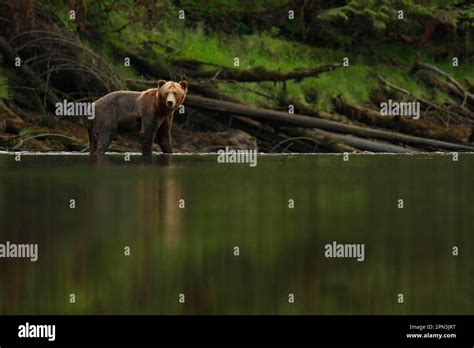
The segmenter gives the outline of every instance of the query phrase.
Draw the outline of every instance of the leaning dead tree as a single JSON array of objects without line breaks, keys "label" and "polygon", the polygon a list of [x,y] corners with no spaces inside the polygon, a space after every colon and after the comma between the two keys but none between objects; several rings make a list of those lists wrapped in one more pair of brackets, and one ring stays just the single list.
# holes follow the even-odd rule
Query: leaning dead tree
[{"label": "leaning dead tree", "polygon": [[462,95],[463,101],[462,105],[465,105],[466,101],[470,103],[474,103],[474,95],[468,91],[455,79],[450,75],[437,67],[430,64],[424,63],[416,62],[414,66],[411,71],[415,73],[421,70],[426,70],[434,73],[446,79],[450,83],[443,83],[442,81],[438,81],[437,85],[442,85],[450,91],[450,93],[454,94],[459,96]]},{"label": "leaning dead tree", "polygon": [[470,115],[468,117],[474,118],[472,115],[474,108],[474,94],[471,93],[463,88],[464,89],[460,89],[456,84],[450,81],[444,81],[421,71],[417,74],[417,78],[423,82],[427,85],[438,89],[443,92],[456,98],[461,101],[457,105]]},{"label": "leaning dead tree", "polygon": [[46,95],[46,101],[50,104],[54,104],[58,94],[68,95],[71,84],[84,95],[90,94],[92,95],[125,88],[125,84],[123,80],[111,66],[104,61],[100,56],[84,45],[77,36],[61,32],[41,30],[33,30],[20,33],[14,36],[8,41],[0,37],[0,51],[10,60],[14,57],[22,56],[21,70],[33,82],[33,86]]},{"label": "leaning dead tree", "polygon": [[[30,83],[32,87],[40,91],[45,91],[45,97],[48,103],[52,105],[59,101],[59,97],[52,90],[47,88],[46,83],[40,78],[37,75],[29,66],[28,64],[22,64],[18,67],[20,72],[24,77]],[[16,50],[2,37],[0,37],[0,52],[4,58],[5,64],[12,66],[15,66],[15,60],[18,56]]]}]

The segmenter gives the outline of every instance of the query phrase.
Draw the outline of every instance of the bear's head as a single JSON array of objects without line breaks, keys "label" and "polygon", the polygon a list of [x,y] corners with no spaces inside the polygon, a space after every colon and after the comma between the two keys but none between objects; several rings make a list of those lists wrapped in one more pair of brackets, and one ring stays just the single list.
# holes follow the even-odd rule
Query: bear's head
[{"label": "bear's head", "polygon": [[158,93],[159,103],[165,107],[170,110],[176,110],[183,102],[186,96],[188,84],[187,81],[182,81],[178,82],[159,80],[158,83]]}]

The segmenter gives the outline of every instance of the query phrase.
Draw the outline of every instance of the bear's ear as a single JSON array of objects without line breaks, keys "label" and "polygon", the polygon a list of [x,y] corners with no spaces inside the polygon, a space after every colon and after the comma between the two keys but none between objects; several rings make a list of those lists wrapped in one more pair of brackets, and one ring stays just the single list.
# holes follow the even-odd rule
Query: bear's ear
[{"label": "bear's ear", "polygon": [[159,80],[158,83],[158,88],[161,88],[165,83],[166,85],[166,81],[164,80]]},{"label": "bear's ear", "polygon": [[187,91],[188,83],[187,81],[180,81],[179,83],[184,90]]}]

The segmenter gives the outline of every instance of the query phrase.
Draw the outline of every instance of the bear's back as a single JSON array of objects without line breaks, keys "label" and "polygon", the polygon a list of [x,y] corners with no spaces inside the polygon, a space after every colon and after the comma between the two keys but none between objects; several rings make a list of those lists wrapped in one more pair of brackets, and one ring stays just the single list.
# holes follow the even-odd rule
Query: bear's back
[{"label": "bear's back", "polygon": [[126,119],[132,117],[139,117],[141,112],[140,108],[139,99],[143,92],[131,91],[114,91],[95,101],[96,117],[116,117],[119,119]]}]

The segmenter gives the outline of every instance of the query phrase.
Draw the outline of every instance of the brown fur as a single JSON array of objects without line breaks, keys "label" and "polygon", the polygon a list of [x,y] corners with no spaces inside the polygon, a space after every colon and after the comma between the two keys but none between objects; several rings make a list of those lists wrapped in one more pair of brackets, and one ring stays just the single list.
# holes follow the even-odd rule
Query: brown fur
[{"label": "brown fur", "polygon": [[151,155],[153,143],[156,136],[161,149],[165,153],[172,153],[171,134],[170,134],[174,113],[184,101],[187,93],[187,81],[176,82],[159,80],[157,88],[153,88],[142,92],[126,91],[118,91],[110,93],[95,102],[95,119],[89,123],[89,132],[90,154],[95,155],[104,154],[115,136],[119,125],[137,118],[141,119],[140,139],[142,146],[142,155]]}]

